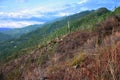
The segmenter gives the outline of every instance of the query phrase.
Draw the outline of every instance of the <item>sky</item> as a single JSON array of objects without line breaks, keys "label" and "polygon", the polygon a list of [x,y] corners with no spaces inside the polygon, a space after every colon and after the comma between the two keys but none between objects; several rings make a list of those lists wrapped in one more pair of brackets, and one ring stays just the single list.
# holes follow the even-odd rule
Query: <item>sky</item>
[{"label": "sky", "polygon": [[105,7],[109,9],[109,10],[113,10],[115,6],[120,6],[120,4],[119,0],[0,0],[0,28],[21,28],[29,25],[40,24],[44,24],[44,23],[55,19],[58,18],[74,14],[82,11],[89,10],[97,9],[101,7]]}]

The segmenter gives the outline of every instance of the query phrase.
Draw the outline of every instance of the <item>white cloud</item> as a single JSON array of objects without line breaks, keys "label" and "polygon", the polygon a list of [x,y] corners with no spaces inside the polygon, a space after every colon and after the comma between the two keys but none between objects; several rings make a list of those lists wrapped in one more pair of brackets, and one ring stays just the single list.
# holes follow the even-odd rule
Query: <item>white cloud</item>
[{"label": "white cloud", "polygon": [[43,24],[45,22],[41,22],[29,21],[0,21],[1,22],[0,25],[0,29],[1,27],[8,28],[19,28],[24,27],[29,25],[38,24]]},{"label": "white cloud", "polygon": [[61,11],[67,8],[68,7],[38,7],[33,9],[32,8],[31,12],[44,14],[47,13],[52,12],[50,13],[54,12]]},{"label": "white cloud", "polygon": [[16,2],[21,3],[25,2],[26,1],[28,0],[16,0]]},{"label": "white cloud", "polygon": [[12,18],[23,19],[21,18],[26,19],[28,19],[33,17],[37,17],[40,18],[45,16],[49,16],[45,14],[49,13],[58,12],[65,9],[65,7],[63,8],[64,7],[56,8],[48,7],[50,8],[46,7],[36,7],[38,8],[34,8],[30,10],[31,9],[25,9],[20,11],[8,12],[0,12],[0,18]]},{"label": "white cloud", "polygon": [[59,13],[54,16],[61,17],[66,16],[74,14],[74,13],[65,12],[61,12]]},{"label": "white cloud", "polygon": [[39,13],[39,14],[35,12],[28,10],[21,10],[23,11],[15,12],[0,12],[0,18],[18,18],[19,19],[24,18],[28,18],[26,19],[33,17],[42,17],[43,15]]},{"label": "white cloud", "polygon": [[80,10],[82,11],[89,10],[89,8],[85,7],[81,7]]},{"label": "white cloud", "polygon": [[[23,20],[29,19],[34,17],[42,19],[45,17],[51,18],[49,17],[54,15],[55,14],[51,15],[48,13],[56,12],[60,10],[63,10],[63,8],[58,9],[56,8],[52,9],[54,8],[41,7],[37,7],[39,8],[34,8],[30,10],[28,9],[23,10],[19,11],[9,12],[0,12],[0,27],[18,28],[24,27],[29,25],[38,24],[42,24],[45,22],[41,21],[40,22],[32,20],[31,22],[31,20],[25,21]],[[64,15],[66,14],[61,14],[61,13],[59,14]],[[20,21],[15,21],[15,20],[19,20]],[[22,18],[22,22],[21,20]]]},{"label": "white cloud", "polygon": [[[0,27],[11,27],[18,28],[23,27],[29,25],[35,24],[39,24],[43,23],[43,21],[37,22],[39,21],[33,21],[35,20],[31,21],[27,19],[30,19],[34,17],[41,19],[47,18],[45,19],[56,18],[66,16],[82,11],[88,9],[84,7],[79,4],[85,3],[89,0],[82,0],[81,2],[73,4],[68,4],[68,6],[65,6],[65,5],[61,7],[39,7],[30,9],[26,9],[12,12],[0,12]],[[27,1],[25,0],[20,0],[22,2]],[[20,21],[15,21],[15,20],[19,20]],[[26,20],[27,20],[29,21],[24,21]],[[18,0],[16,0],[18,1],[20,1]],[[23,21],[21,21],[22,19]]]},{"label": "white cloud", "polygon": [[87,2],[89,0],[80,0],[82,1],[78,2],[78,4],[82,4]]}]

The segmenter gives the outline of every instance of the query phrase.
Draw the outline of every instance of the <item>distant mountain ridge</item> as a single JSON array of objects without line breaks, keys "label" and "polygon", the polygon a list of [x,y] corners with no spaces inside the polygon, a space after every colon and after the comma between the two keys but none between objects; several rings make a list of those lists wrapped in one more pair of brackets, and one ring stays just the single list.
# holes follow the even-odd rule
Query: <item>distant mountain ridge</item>
[{"label": "distant mountain ridge", "polygon": [[36,29],[41,27],[41,25],[32,25],[22,28],[0,28],[0,32],[4,34],[12,36],[13,38],[17,38],[24,34],[26,34],[35,30],[36,30]]},{"label": "distant mountain ridge", "polygon": [[[14,33],[14,29],[13,28],[12,34],[14,34],[13,36],[19,37],[17,38],[12,40],[12,42],[13,42],[15,43],[11,43],[11,41],[10,41],[7,42],[2,44],[2,46],[0,46],[0,50],[2,48],[1,54],[4,53],[5,53],[9,52],[10,53],[6,56],[11,55],[11,53],[15,53],[14,54],[18,51],[22,51],[20,50],[30,47],[34,47],[38,45],[39,44],[43,44],[50,41],[51,40],[57,37],[58,37],[68,34],[70,32],[81,29],[81,30],[85,29],[85,30],[89,29],[87,30],[92,30],[93,26],[97,23],[96,22],[104,20],[103,15],[110,13],[111,12],[107,9],[101,8],[105,10],[103,10],[97,9],[99,10],[92,10],[88,11],[90,10],[85,11],[75,14],[69,16],[63,17],[59,19],[54,20],[42,25],[31,25],[33,26],[23,28],[21,32],[20,30],[22,29],[18,30],[18,32],[19,34],[19,31],[24,35],[18,34],[16,34]],[[68,30],[68,26],[69,24],[70,28]],[[29,30],[30,28],[30,33],[29,31],[27,32],[26,30]],[[4,58],[5,59],[3,55],[3,58],[0,58],[2,59]],[[6,49],[8,49],[7,52],[6,51]],[[36,28],[36,29],[33,28],[37,27]],[[15,33],[17,31],[16,29]],[[8,35],[10,32],[8,33],[7,31]],[[21,37],[18,36],[22,35],[21,36]],[[16,48],[13,47],[16,46]],[[16,54],[19,55],[19,53]],[[4,50],[3,48],[4,46]],[[26,29],[27,28],[29,29]],[[25,33],[26,32],[28,33]]]},{"label": "distant mountain ridge", "polygon": [[119,55],[120,57],[120,8],[117,8],[117,9],[113,11],[109,11],[108,9],[104,8],[98,8],[100,9],[88,11],[88,13],[80,13],[59,19],[53,21],[42,25],[42,27],[35,30],[26,34],[24,34],[20,37],[19,38],[4,42],[0,44],[0,74],[0,78],[5,78],[5,80],[12,80],[17,79],[17,80],[21,79],[23,80],[30,79],[37,80],[42,79],[42,80],[46,79],[53,80],[79,80],[77,79],[86,80],[96,80],[96,79],[100,80],[104,79],[105,80],[112,80],[114,79],[119,80],[120,78],[119,73],[120,75]]},{"label": "distant mountain ridge", "polygon": [[[44,42],[42,41],[46,42],[46,40],[48,40],[52,38],[52,37],[53,36],[54,39],[55,35],[54,37],[53,34],[54,36],[56,32],[55,31],[58,30],[57,33],[64,30],[65,32],[62,33],[62,35],[66,33],[69,30],[66,30],[66,28],[68,21],[72,22],[79,19],[84,17],[89,14],[93,12],[94,11],[85,11],[72,15],[60,18],[46,23],[47,24],[39,25],[34,25],[19,29],[14,29],[6,31],[1,32],[7,34],[12,34],[11,36],[15,38],[12,41],[11,39],[8,41],[1,43],[0,47],[1,51],[0,53],[1,59],[2,61],[2,59],[6,59],[6,56],[8,56],[12,54],[10,53],[15,53],[16,51],[20,51],[20,50],[25,48],[29,46],[29,47],[34,46],[37,44],[42,43]],[[62,29],[63,27],[63,30],[60,30],[58,29]],[[49,37],[49,39],[45,39],[47,38]],[[16,46],[16,48],[13,47]],[[3,55],[4,54],[5,54],[7,55]]]},{"label": "distant mountain ridge", "polygon": [[1,31],[11,30],[13,28],[0,28],[0,32]]},{"label": "distant mountain ridge", "polygon": [[45,24],[42,25],[42,24],[33,25],[27,26],[23,28],[2,28],[0,29],[0,33],[2,33],[10,36],[15,39],[18,38],[23,35],[26,34],[33,32],[33,34],[35,30],[39,30],[41,27],[45,27],[46,26],[50,28],[52,28],[47,31],[48,33],[50,30],[54,30],[61,27],[65,26],[68,20],[71,21],[73,21],[79,19],[79,18],[84,16],[92,12],[93,11],[87,11],[89,10],[85,11],[79,13],[64,17],[60,18],[50,21]]}]

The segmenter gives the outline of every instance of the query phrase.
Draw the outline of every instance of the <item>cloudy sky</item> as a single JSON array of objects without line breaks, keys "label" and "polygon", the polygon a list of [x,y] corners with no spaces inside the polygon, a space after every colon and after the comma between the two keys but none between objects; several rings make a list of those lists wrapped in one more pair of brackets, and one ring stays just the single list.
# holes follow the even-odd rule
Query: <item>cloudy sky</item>
[{"label": "cloudy sky", "polygon": [[116,6],[119,6],[120,4],[119,0],[0,0],[0,28],[19,28],[24,27],[28,25],[38,24],[42,24],[46,22],[54,19],[57,18],[70,15],[73,14],[86,10],[96,9],[101,7],[105,7],[111,10]]}]

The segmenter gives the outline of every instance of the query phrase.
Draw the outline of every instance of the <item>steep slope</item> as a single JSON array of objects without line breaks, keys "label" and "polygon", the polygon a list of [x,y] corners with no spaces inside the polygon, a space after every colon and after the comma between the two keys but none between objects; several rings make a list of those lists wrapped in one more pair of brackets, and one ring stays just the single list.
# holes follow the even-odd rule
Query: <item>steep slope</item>
[{"label": "steep slope", "polygon": [[[8,59],[10,59],[19,57],[21,55],[26,53],[25,48],[26,50],[28,49],[32,49],[30,50],[34,49],[40,45],[47,44],[45,43],[49,42],[57,37],[59,38],[60,37],[67,34],[80,29],[80,30],[84,30],[91,31],[95,29],[96,27],[95,25],[99,24],[102,21],[113,13],[116,14],[115,12],[111,12],[105,8],[101,8],[97,10],[87,11],[86,11],[76,14],[66,17],[60,19],[60,20],[47,23],[43,25],[42,26],[42,27],[34,31],[27,34],[22,35],[20,38],[11,40],[4,43],[1,43],[0,48],[1,49],[0,54],[2,56],[0,56],[1,61]],[[68,23],[69,21],[69,25],[70,25],[68,29]],[[9,58],[8,57],[9,55]]]},{"label": "steep slope", "polygon": [[[7,59],[4,57],[6,57],[12,53],[12,56],[14,52],[14,56],[16,54],[20,55],[18,54],[21,54],[22,51],[21,50],[25,48],[32,47],[34,47],[38,45],[39,44],[43,44],[43,43],[47,41],[45,40],[51,40],[51,39],[56,37],[59,36],[59,34],[59,33],[57,33],[57,35],[54,34],[58,31],[56,30],[58,30],[60,31],[57,32],[59,32],[63,34],[60,34],[61,35],[66,34],[64,33],[68,33],[68,30],[65,30],[68,28],[66,28],[68,20],[71,21],[73,21],[83,17],[91,13],[93,11],[86,11],[76,14],[66,17],[60,19],[56,21],[56,20],[52,22],[47,23],[41,26],[42,27],[38,29],[27,34],[25,34],[20,37],[21,38],[15,39],[14,39],[5,43],[1,43],[0,47],[1,51],[0,54],[2,58],[1,57],[1,61],[3,59]],[[21,32],[21,34],[22,34],[26,31],[25,30],[31,29],[30,28],[29,26],[28,29],[26,29],[26,28],[22,30],[22,29],[17,30],[19,32],[17,33]],[[61,28],[61,29],[65,28],[63,33],[61,32],[63,30],[60,30],[59,29]],[[2,55],[5,54],[7,55],[3,57]],[[14,35],[14,30],[11,32],[13,32],[13,36]],[[33,28],[36,26],[30,26]],[[19,36],[19,34],[16,34],[15,35]],[[9,32],[10,31],[6,32],[9,33]],[[16,48],[13,47],[17,46],[16,47]],[[16,31],[15,32],[16,33]]]},{"label": "steep slope", "polygon": [[[31,50],[29,54],[25,54],[18,58],[12,60],[7,63],[2,65],[1,70],[0,76],[5,79],[8,80],[15,80],[13,79],[20,80],[27,80],[31,79],[35,80],[48,78],[50,80],[82,80],[80,79],[87,80],[114,80],[119,80],[120,78],[120,69],[119,71],[120,65],[120,20],[120,16],[112,16],[107,19],[98,26],[93,32],[83,31],[72,32],[72,33],[65,35],[59,38],[54,39],[46,44],[44,45],[38,46],[38,48]],[[109,21],[111,24],[107,25]],[[101,43],[99,43],[99,40],[101,40]],[[103,31],[102,33],[100,32]]]}]

